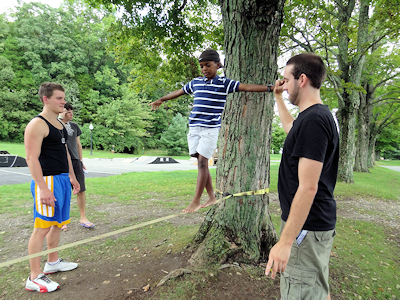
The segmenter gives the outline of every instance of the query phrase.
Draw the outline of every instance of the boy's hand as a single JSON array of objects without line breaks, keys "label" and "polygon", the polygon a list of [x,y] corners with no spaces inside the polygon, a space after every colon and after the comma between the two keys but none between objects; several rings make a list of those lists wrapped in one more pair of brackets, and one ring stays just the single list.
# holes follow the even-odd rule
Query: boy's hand
[{"label": "boy's hand", "polygon": [[278,95],[283,93],[283,86],[285,82],[284,80],[276,80],[276,82],[273,90],[275,95],[279,94]]},{"label": "boy's hand", "polygon": [[156,110],[160,107],[163,102],[162,98],[159,99],[149,104],[151,107],[152,105],[152,110]]}]

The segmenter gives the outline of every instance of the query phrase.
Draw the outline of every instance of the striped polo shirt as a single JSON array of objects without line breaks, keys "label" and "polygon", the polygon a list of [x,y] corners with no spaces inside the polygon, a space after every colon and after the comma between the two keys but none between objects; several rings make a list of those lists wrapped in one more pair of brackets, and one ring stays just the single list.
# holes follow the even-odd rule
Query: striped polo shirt
[{"label": "striped polo shirt", "polygon": [[194,99],[193,108],[189,117],[189,127],[201,126],[211,128],[217,128],[221,126],[221,116],[225,106],[226,98],[229,93],[238,92],[240,82],[218,76],[208,81],[206,77],[199,77],[194,79],[183,87],[183,91],[187,94],[194,94]]}]

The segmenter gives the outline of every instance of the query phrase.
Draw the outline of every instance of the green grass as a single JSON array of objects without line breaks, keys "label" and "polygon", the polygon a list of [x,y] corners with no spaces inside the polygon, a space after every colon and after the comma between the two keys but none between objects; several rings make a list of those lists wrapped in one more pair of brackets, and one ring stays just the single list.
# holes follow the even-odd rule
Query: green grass
[{"label": "green grass", "polygon": [[376,161],[376,164],[380,166],[400,166],[400,160],[378,160],[380,161]]},{"label": "green grass", "polygon": [[[331,287],[333,295],[340,295],[346,299],[400,299],[400,277],[399,245],[394,234],[379,224],[342,218],[338,218],[336,237],[333,250],[334,255],[331,259]],[[109,218],[109,212],[91,209],[114,203],[125,205],[134,205],[144,210],[167,209],[180,209],[189,202],[193,194],[198,171],[176,171],[172,172],[154,172],[130,173],[104,178],[87,178],[87,195],[90,200],[88,206],[89,218],[105,221]],[[81,259],[94,262],[100,259],[114,260],[123,255],[130,254],[129,259],[134,261],[143,255],[144,251],[151,249],[152,253],[165,253],[170,240],[174,251],[180,251],[192,238],[198,229],[198,225],[186,226],[179,226],[166,222],[162,222],[130,232],[117,238],[103,240],[62,251],[64,256],[74,260]],[[399,201],[400,181],[400,173],[378,166],[369,173],[354,173],[355,184],[338,183],[334,194],[339,197],[356,197]],[[0,186],[0,216],[9,218],[23,215],[30,216],[32,201],[28,184]],[[21,294],[22,283],[29,271],[27,263],[23,262],[12,267],[0,269],[0,291],[7,291],[8,295]],[[195,293],[194,286],[201,287],[203,276],[189,275],[194,284],[189,283],[185,280],[175,280],[159,290],[160,299],[182,299]],[[270,191],[276,192],[278,164],[272,164],[270,172],[271,180]],[[0,149],[4,150],[4,145],[16,145],[5,149],[14,154],[22,155],[17,152],[24,148],[17,144],[0,143]],[[271,217],[275,227],[278,231],[280,218],[274,213]],[[154,245],[168,237],[168,242],[154,251]],[[0,248],[4,243],[7,233],[0,230]],[[78,218],[77,208],[72,207],[71,218]],[[215,169],[211,169],[212,177],[215,181]],[[271,160],[278,160],[280,156],[271,156]],[[143,221],[137,217],[132,223]],[[363,213],[375,214],[373,211]],[[118,225],[115,229],[125,226]]]},{"label": "green grass", "polygon": [[400,278],[399,245],[394,243],[394,237],[383,227],[372,223],[361,221],[356,221],[349,219],[339,218],[336,227],[337,235],[334,241],[334,247],[332,250],[335,255],[331,259],[330,276],[336,279],[331,287],[334,293],[345,294],[345,299],[399,299],[400,295]]},{"label": "green grass", "polygon": [[355,184],[349,184],[338,182],[335,189],[335,196],[344,197],[353,197],[374,198],[388,200],[400,200],[400,173],[383,167],[376,166],[370,170],[370,173],[354,172],[354,180]]},{"label": "green grass", "polygon": [[[112,153],[109,151],[96,150],[92,150],[92,155],[90,155],[90,149],[83,149],[83,158],[94,158],[92,157],[101,158],[110,158],[108,159],[117,158],[139,157],[143,155],[146,156],[169,156],[166,151],[162,150],[154,149],[149,149],[142,151],[138,154],[116,153]],[[26,157],[24,145],[23,143],[16,143],[0,142],[0,150],[4,150],[9,152],[11,154],[17,155],[22,157]],[[177,159],[188,159],[191,157],[186,153],[178,156],[171,156],[172,158]]]}]

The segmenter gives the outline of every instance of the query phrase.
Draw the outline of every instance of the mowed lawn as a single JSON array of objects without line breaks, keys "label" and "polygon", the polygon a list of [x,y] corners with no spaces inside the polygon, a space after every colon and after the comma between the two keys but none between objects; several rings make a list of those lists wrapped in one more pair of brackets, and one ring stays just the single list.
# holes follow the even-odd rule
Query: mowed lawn
[{"label": "mowed lawn", "polygon": [[[375,222],[360,221],[352,218],[339,216],[331,261],[331,276],[330,280],[333,298],[336,296],[340,299],[400,299],[400,263],[399,259],[400,247],[398,236],[399,232]],[[92,178],[87,180],[87,195],[90,199],[89,216],[95,220],[105,218],[105,213],[90,209],[92,207],[115,203],[123,205],[133,205],[144,211],[153,210],[180,211],[193,195],[197,175],[197,171],[176,171],[172,172],[132,173],[104,178]],[[362,198],[371,201],[385,201],[397,207],[400,205],[400,173],[377,166],[368,173],[354,173],[355,184],[350,185],[338,183],[335,193],[338,198]],[[116,240],[108,240],[104,243],[78,247],[64,251],[71,259],[87,255],[89,247],[95,252],[102,253],[102,259],[107,259],[107,254],[112,257],[128,251],[114,246],[120,242],[132,239],[144,247],[156,244],[160,237],[157,232],[178,232],[179,237],[174,244],[178,251],[182,250],[192,239],[199,225],[180,226],[162,223],[142,230],[141,235],[147,237],[139,242],[137,235],[130,232]],[[31,213],[31,196],[29,192],[29,183],[10,186],[0,186],[0,217],[13,218]],[[21,288],[21,280],[26,279],[26,263],[21,263],[22,268],[0,268],[0,299],[5,295],[11,295]],[[158,289],[159,299],[178,299],[171,295],[170,290],[179,287],[184,295],[181,299],[190,299],[193,292],[190,286],[184,285],[179,281],[173,282],[169,285]],[[270,189],[272,193],[276,193],[278,162],[273,162],[270,169],[271,180]],[[7,233],[0,229],[0,248],[4,247],[4,237]],[[276,228],[279,228],[279,215],[272,215],[272,219]],[[75,209],[71,214],[71,218],[79,218]],[[279,160],[279,156],[272,156],[271,160]],[[211,174],[215,181],[215,168]],[[2,150],[4,143],[0,143],[0,150]],[[21,151],[20,144],[15,151]],[[189,276],[187,280],[196,280]],[[18,285],[12,284],[18,281]]]}]

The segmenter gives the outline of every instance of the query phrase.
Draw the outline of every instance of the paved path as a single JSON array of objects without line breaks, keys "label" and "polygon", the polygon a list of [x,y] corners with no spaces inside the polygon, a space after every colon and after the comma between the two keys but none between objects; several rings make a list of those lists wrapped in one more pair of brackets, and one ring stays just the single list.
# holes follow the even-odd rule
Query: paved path
[{"label": "paved path", "polygon": [[396,171],[400,172],[400,166],[383,166],[383,167]]},{"label": "paved path", "polygon": [[[178,163],[151,164],[143,162],[138,162],[131,158],[116,158],[110,159],[88,158],[84,158],[83,161],[89,173],[86,174],[86,178],[102,177],[106,177],[115,175],[119,175],[123,173],[136,172],[174,171],[179,170],[197,170],[196,160],[176,160]],[[28,167],[23,168],[0,168],[0,185],[27,183],[31,182],[31,176]],[[278,164],[279,160],[272,160],[270,164]],[[216,168],[214,165],[209,168]]]},{"label": "paved path", "polygon": [[[150,164],[146,163],[135,162],[131,159],[119,158],[110,159],[88,158],[84,158],[84,163],[89,172],[86,174],[86,178],[105,177],[131,172],[146,172],[165,171],[188,170],[197,170],[197,166],[193,160],[177,160],[178,163]],[[22,168],[0,168],[0,185],[26,183],[31,182],[31,176],[28,167]]]}]

